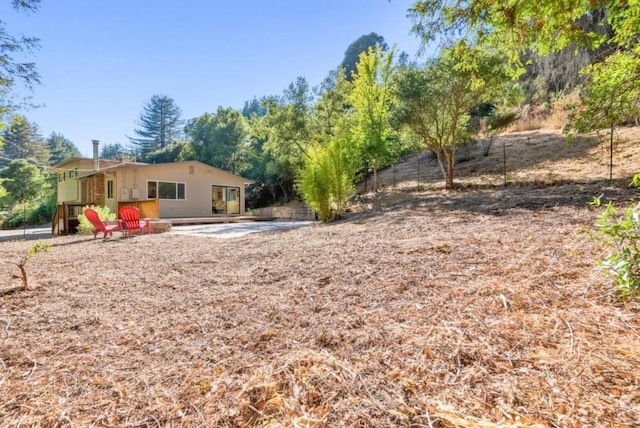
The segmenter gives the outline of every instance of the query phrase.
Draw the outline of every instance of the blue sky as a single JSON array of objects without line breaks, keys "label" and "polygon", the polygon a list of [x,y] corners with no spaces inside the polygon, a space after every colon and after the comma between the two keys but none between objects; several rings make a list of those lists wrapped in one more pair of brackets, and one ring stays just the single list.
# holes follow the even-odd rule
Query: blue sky
[{"label": "blue sky", "polygon": [[54,131],[63,134],[86,155],[91,154],[91,139],[98,139],[102,144],[118,142],[127,145],[144,104],[156,93],[171,96],[182,110],[184,120],[196,117],[206,112],[213,112],[220,106],[240,109],[246,100],[267,95],[278,95],[299,76],[305,77],[313,87],[342,61],[345,49],[360,36],[374,32],[383,36],[388,45],[394,45],[414,58],[419,46],[417,37],[410,34],[411,22],[406,16],[412,0],[187,0],[183,1],[153,0],[43,0],[38,12],[30,14],[14,12],[8,0],[1,0],[0,16],[10,34],[33,36],[41,39],[41,48],[30,57],[37,65],[43,83],[32,91],[32,101],[43,107],[23,112],[28,119],[38,125],[44,137]]}]

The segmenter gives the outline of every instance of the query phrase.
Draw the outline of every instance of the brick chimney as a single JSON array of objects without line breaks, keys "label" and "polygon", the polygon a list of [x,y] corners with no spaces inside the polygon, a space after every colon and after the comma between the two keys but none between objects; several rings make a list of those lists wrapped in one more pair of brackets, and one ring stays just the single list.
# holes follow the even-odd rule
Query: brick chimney
[{"label": "brick chimney", "polygon": [[93,148],[93,168],[95,171],[99,170],[99,140],[92,140]]}]

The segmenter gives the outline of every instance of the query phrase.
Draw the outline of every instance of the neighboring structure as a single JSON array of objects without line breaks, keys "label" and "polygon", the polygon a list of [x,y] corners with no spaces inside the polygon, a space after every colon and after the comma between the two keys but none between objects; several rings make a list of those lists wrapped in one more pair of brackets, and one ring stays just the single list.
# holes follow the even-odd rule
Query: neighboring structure
[{"label": "neighboring structure", "polygon": [[[191,161],[157,164],[150,164],[98,159],[97,143],[94,143],[94,158],[71,158],[53,167],[58,174],[57,201],[59,206],[72,205],[96,205],[107,206],[116,214],[120,206],[125,205],[147,206],[147,217],[168,218],[191,217],[205,217],[218,214],[231,215],[243,215],[245,211],[245,186],[252,181],[197,161]],[[58,219],[62,219],[63,215],[57,215]]]}]

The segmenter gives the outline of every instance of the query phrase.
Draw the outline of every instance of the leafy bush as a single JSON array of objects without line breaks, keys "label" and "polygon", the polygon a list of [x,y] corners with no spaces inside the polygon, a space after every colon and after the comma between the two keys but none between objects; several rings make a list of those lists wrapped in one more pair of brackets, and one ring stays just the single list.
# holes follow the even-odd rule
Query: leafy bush
[{"label": "leafy bush", "polygon": [[[621,297],[625,297],[637,294],[640,290],[640,203],[626,210],[623,216],[616,218],[616,209],[610,201],[595,223],[598,230],[596,238],[612,249],[609,255],[598,262],[598,266],[614,278],[618,287],[618,293]],[[595,198],[591,205],[600,206],[600,198]],[[640,182],[640,176],[635,176],[634,183]]]},{"label": "leafy bush", "polygon": [[[89,206],[86,206],[81,209],[83,214],[85,209],[89,208],[92,209],[98,213],[100,220],[105,221],[113,221],[116,217],[115,213],[111,213],[109,207],[105,206],[100,206],[93,205]],[[78,216],[78,233],[83,234],[93,234],[95,230],[94,226],[91,223],[82,213]]]},{"label": "leafy bush", "polygon": [[349,158],[345,142],[336,137],[329,142],[327,146],[320,146],[309,150],[308,155],[300,172],[297,185],[306,203],[317,213],[320,220],[327,222],[332,221],[344,211],[346,202],[354,193],[353,179],[354,174],[353,160]]},{"label": "leafy bush", "polygon": [[30,226],[35,226],[47,223],[51,223],[56,207],[55,202],[51,204],[51,201],[39,201],[35,202],[28,202],[24,204],[17,205],[12,211],[7,213],[0,221],[1,229],[15,229],[25,225]]},{"label": "leafy bush", "polygon": [[331,204],[330,167],[328,163],[328,157],[323,149],[315,150],[309,150],[309,156],[305,161],[304,167],[300,172],[298,187],[303,196],[304,201],[317,213],[320,220],[327,222],[331,221],[334,215]]}]

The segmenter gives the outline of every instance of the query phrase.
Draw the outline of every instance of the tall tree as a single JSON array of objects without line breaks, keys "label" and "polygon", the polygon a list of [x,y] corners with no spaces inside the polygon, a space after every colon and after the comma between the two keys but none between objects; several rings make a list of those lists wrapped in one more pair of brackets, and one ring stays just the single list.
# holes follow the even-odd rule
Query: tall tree
[{"label": "tall tree", "polygon": [[50,153],[49,164],[51,165],[55,165],[71,157],[79,157],[81,154],[78,148],[62,134],[52,132],[50,136],[45,141]]},{"label": "tall tree", "polygon": [[382,36],[374,32],[360,37],[358,39],[349,45],[344,54],[344,58],[340,65],[345,69],[345,77],[350,83],[353,79],[353,75],[357,70],[356,65],[359,61],[361,54],[378,45],[382,50],[386,51],[388,47]]},{"label": "tall tree", "polygon": [[193,120],[187,127],[187,132],[191,140],[196,159],[213,166],[235,173],[238,169],[238,165],[242,150],[246,147],[250,131],[247,119],[239,112],[231,108],[225,108],[219,107],[215,114],[207,113]]},{"label": "tall tree", "polygon": [[273,96],[262,100],[268,114],[253,122],[253,130],[257,138],[266,140],[262,149],[269,153],[270,163],[268,164],[269,174],[275,175],[286,200],[293,194],[296,171],[303,165],[303,158],[307,156],[307,150],[312,141],[317,137],[314,131],[314,120],[313,95],[305,78],[299,77],[296,81],[290,84],[281,97]]},{"label": "tall tree", "polygon": [[349,112],[350,108],[348,97],[352,85],[346,78],[345,69],[340,67],[336,70],[331,72],[328,77],[324,80],[320,86],[316,106],[317,132],[321,135],[323,140],[334,135],[337,129],[338,123],[342,120],[343,116]]},{"label": "tall tree", "polygon": [[13,160],[20,159],[30,159],[31,161],[40,165],[48,165],[50,156],[49,150],[39,133],[37,126],[30,123],[23,115],[16,115],[13,119],[8,127],[3,131],[2,136],[3,144],[0,156],[0,165],[6,165]]},{"label": "tall tree", "polygon": [[395,149],[396,138],[389,121],[395,97],[394,69],[392,65],[393,57],[393,50],[385,55],[379,45],[361,54],[357,67],[357,72],[354,76],[353,87],[348,98],[355,111],[358,123],[355,130],[358,135],[360,150],[364,166],[374,174],[374,190],[378,189],[378,170],[390,163],[396,154]]},{"label": "tall tree", "polygon": [[134,131],[138,138],[129,137],[131,143],[138,148],[138,153],[142,161],[146,160],[147,155],[156,150],[165,148],[174,142],[181,139],[183,132],[183,122],[181,118],[181,110],[177,105],[173,99],[165,95],[155,95],[143,106],[143,110],[137,122],[138,127]]},{"label": "tall tree", "polygon": [[476,60],[472,67],[463,66],[459,61],[460,56],[454,51],[444,51],[441,57],[428,63],[424,69],[409,67],[403,68],[398,79],[397,103],[394,114],[395,121],[404,126],[414,135],[420,139],[425,147],[435,153],[448,189],[453,188],[455,156],[457,146],[466,141],[468,129],[469,115],[471,108],[490,98],[507,79],[507,74],[500,56],[476,51]]},{"label": "tall tree", "polygon": [[187,141],[177,141],[164,148],[153,151],[148,154],[145,161],[149,163],[169,163],[195,159],[195,155],[191,143]]},{"label": "tall tree", "polygon": [[244,117],[248,119],[254,115],[259,118],[263,116],[267,113],[265,108],[262,105],[260,101],[255,97],[249,101],[245,101],[241,112]]},{"label": "tall tree", "polygon": [[107,159],[118,160],[122,159],[133,160],[135,156],[131,149],[129,149],[120,143],[116,142],[117,143],[110,143],[101,145],[100,152],[100,158]]},{"label": "tall tree", "polygon": [[582,105],[578,108],[574,105],[570,115],[570,123],[566,126],[565,131],[571,139],[575,134],[586,133],[602,129],[609,129],[609,181],[613,180],[614,131],[617,125],[625,122],[629,122],[640,114],[640,81],[633,76],[640,71],[640,57],[623,52],[616,52],[602,62],[588,66],[584,71],[589,80],[589,90],[581,94]]}]

